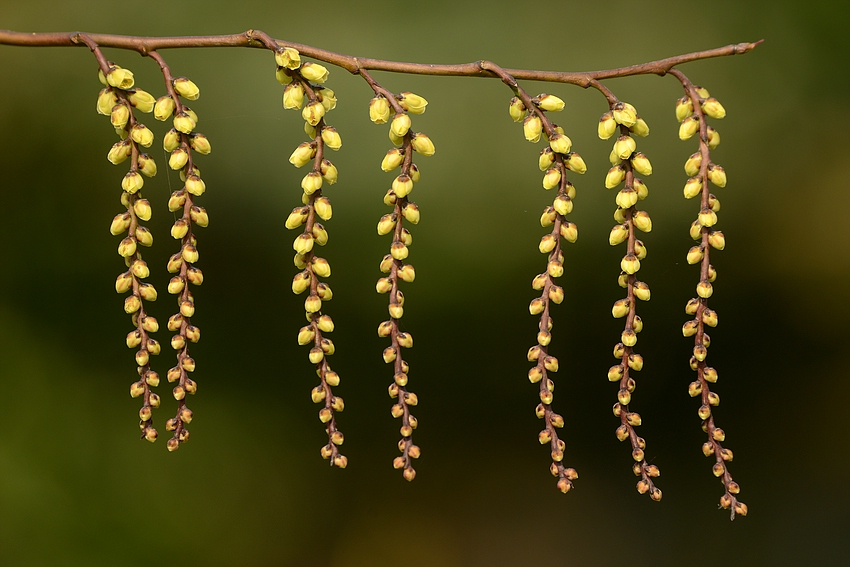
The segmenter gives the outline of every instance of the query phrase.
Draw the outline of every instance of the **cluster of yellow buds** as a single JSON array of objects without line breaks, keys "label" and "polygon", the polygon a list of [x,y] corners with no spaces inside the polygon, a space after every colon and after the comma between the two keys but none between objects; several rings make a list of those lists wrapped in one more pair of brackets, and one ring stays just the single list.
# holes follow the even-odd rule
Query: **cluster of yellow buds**
[{"label": "cluster of yellow buds", "polygon": [[561,111],[566,104],[559,97],[543,93],[531,99],[517,86],[517,96],[510,100],[509,112],[514,121],[523,123],[525,138],[534,144],[544,135],[549,143],[540,153],[538,166],[544,172],[543,187],[547,190],[558,189],[553,204],[545,208],[540,220],[542,227],[552,227],[551,232],[542,237],[539,246],[540,253],[547,254],[548,262],[546,271],[536,276],[531,287],[542,294],[531,301],[529,308],[531,314],[540,316],[536,344],[528,350],[527,360],[536,364],[528,373],[528,380],[539,385],[540,402],[536,409],[537,418],[544,420],[545,426],[537,437],[542,446],[549,443],[552,461],[550,472],[558,478],[557,487],[563,493],[569,492],[578,476],[576,470],[563,465],[565,442],[558,437],[557,429],[564,427],[564,419],[552,409],[554,382],[548,375],[560,369],[558,359],[548,353],[553,323],[550,313],[551,303],[560,304],[565,296],[564,289],[555,282],[564,272],[561,241],[576,242],[578,234],[576,225],[565,218],[572,211],[576,188],[566,178],[567,171],[584,174],[587,168],[580,155],[571,151],[571,142],[562,128],[550,122],[544,111]]},{"label": "cluster of yellow buds", "polygon": [[156,174],[156,164],[150,156],[141,152],[140,147],[150,147],[153,141],[153,133],[136,119],[134,111],[151,112],[154,105],[154,97],[143,90],[134,88],[134,78],[131,71],[110,63],[106,69],[99,69],[98,77],[104,87],[99,93],[96,106],[98,113],[108,116],[121,140],[113,145],[106,158],[115,165],[130,159],[130,169],[122,181],[121,205],[127,210],[117,215],[111,223],[110,232],[116,236],[126,234],[117,249],[128,269],[117,277],[115,287],[118,293],[131,293],[124,300],[124,311],[130,315],[134,329],[126,337],[127,347],[137,349],[135,357],[139,379],[130,386],[131,397],[141,397],[143,405],[139,412],[141,437],[151,442],[155,441],[158,434],[152,423],[152,409],[159,407],[161,398],[150,389],[159,385],[159,375],[150,368],[150,356],[159,354],[162,346],[149,335],[158,331],[158,321],[145,312],[144,301],[155,301],[157,294],[154,286],[143,281],[151,274],[147,264],[143,259],[139,246],[151,247],[153,240],[152,233],[139,222],[148,221],[152,214],[150,202],[142,197],[143,176],[151,177]]},{"label": "cluster of yellow buds", "polygon": [[170,153],[169,167],[178,172],[184,187],[173,192],[168,203],[168,210],[180,215],[171,228],[171,236],[180,242],[180,250],[170,257],[167,266],[168,272],[175,275],[169,281],[168,292],[177,298],[178,311],[169,318],[167,325],[169,331],[176,333],[171,339],[171,346],[176,352],[177,364],[167,372],[168,383],[176,383],[172,393],[178,404],[177,412],[166,424],[166,430],[174,432],[167,445],[169,451],[173,451],[190,438],[186,425],[193,420],[193,412],[187,407],[186,396],[197,392],[197,383],[189,376],[195,371],[196,363],[189,353],[189,344],[199,342],[201,330],[191,322],[195,312],[195,298],[189,287],[202,285],[204,278],[202,271],[194,265],[199,261],[198,243],[193,228],[209,226],[209,217],[205,209],[196,204],[196,199],[205,193],[206,186],[194,161],[195,154],[210,154],[211,148],[207,137],[195,131],[198,121],[198,115],[183,103],[183,99],[194,101],[199,98],[199,90],[196,84],[185,77],[171,78],[170,71],[166,75],[167,94],[157,100],[154,109],[155,118],[162,121],[172,119],[172,129],[164,136],[163,149]]},{"label": "cluster of yellow buds", "polygon": [[415,277],[414,267],[406,262],[412,242],[412,235],[404,225],[405,221],[413,225],[418,224],[420,217],[419,207],[408,198],[416,183],[420,181],[420,172],[413,160],[413,153],[429,156],[435,153],[434,144],[427,135],[412,131],[410,114],[423,114],[428,102],[422,97],[410,92],[403,92],[390,98],[379,93],[369,102],[370,119],[377,124],[390,123],[389,137],[395,146],[388,151],[381,164],[381,169],[386,172],[399,171],[383,201],[393,212],[382,216],[377,225],[378,235],[392,235],[391,251],[381,260],[380,269],[386,276],[380,278],[375,286],[378,293],[389,294],[389,318],[378,326],[378,336],[391,339],[391,345],[383,350],[383,360],[388,364],[393,364],[394,376],[388,391],[390,397],[396,401],[391,410],[393,417],[401,419],[399,450],[402,454],[393,460],[394,468],[401,469],[406,480],[412,481],[416,474],[411,461],[420,456],[420,448],[412,442],[413,431],[419,423],[410,408],[418,404],[418,396],[408,389],[409,363],[402,358],[402,350],[413,346],[412,334],[399,330],[399,323],[404,311],[404,295],[400,289],[400,282],[413,282]]},{"label": "cluster of yellow buds", "polygon": [[334,324],[330,316],[323,312],[323,304],[332,298],[331,288],[321,280],[330,276],[331,270],[328,261],[315,253],[315,245],[324,246],[328,240],[328,232],[316,218],[326,221],[332,217],[332,207],[329,199],[322,194],[323,183],[334,184],[338,177],[338,171],[331,161],[325,158],[325,147],[337,151],[342,145],[341,139],[336,129],[325,123],[325,115],[336,107],[336,98],[333,91],[323,86],[328,77],[328,69],[316,63],[302,62],[298,51],[290,47],[281,47],[275,53],[277,67],[276,76],[279,82],[285,85],[283,103],[285,109],[301,110],[305,121],[304,130],[310,140],[299,145],[288,159],[297,168],[312,164],[311,170],[302,179],[302,206],[294,208],[286,220],[285,227],[291,230],[303,227],[302,232],[294,239],[293,247],[295,251],[294,264],[301,271],[293,278],[292,289],[295,294],[306,293],[305,306],[307,324],[299,330],[297,340],[300,345],[310,346],[309,359],[315,366],[320,383],[310,392],[313,402],[321,405],[318,418],[325,426],[329,441],[321,448],[321,455],[334,466],[345,468],[349,460],[338,450],[345,438],[336,423],[336,413],[344,410],[343,398],[333,395],[332,387],[339,385],[340,376],[330,368],[327,357],[335,353],[334,342],[325,336],[334,330]]},{"label": "cluster of yellow buds", "polygon": [[644,323],[636,313],[637,300],[647,301],[651,298],[648,284],[638,280],[636,274],[640,268],[640,261],[646,257],[646,248],[642,241],[636,238],[636,231],[649,232],[652,227],[651,219],[645,211],[637,209],[637,203],[647,197],[648,190],[645,184],[635,173],[645,176],[651,175],[652,167],[647,157],[638,151],[632,134],[642,137],[649,135],[649,128],[632,105],[618,101],[611,104],[611,109],[601,117],[598,126],[598,137],[606,140],[618,134],[609,157],[612,166],[606,176],[605,185],[609,190],[623,185],[616,197],[617,208],[614,214],[616,222],[609,235],[609,243],[613,246],[625,243],[627,250],[620,264],[621,272],[618,278],[619,285],[627,291],[626,297],[616,301],[612,308],[612,316],[626,319],[620,339],[612,351],[618,363],[608,370],[608,381],[619,383],[618,401],[613,408],[614,415],[621,420],[615,434],[620,441],[629,440],[632,448],[633,472],[639,478],[637,489],[640,494],[648,493],[654,501],[660,501],[663,493],[654,484],[653,479],[661,475],[658,467],[647,463],[645,456],[646,441],[635,433],[635,428],[641,424],[641,415],[630,410],[629,406],[636,384],[630,373],[643,369],[643,357],[633,350]]},{"label": "cluster of yellow buds", "polygon": [[679,136],[684,141],[699,133],[699,150],[687,159],[684,168],[689,178],[683,191],[687,199],[700,197],[700,212],[690,228],[690,236],[698,243],[687,252],[688,264],[700,264],[700,280],[696,288],[697,296],[688,301],[685,312],[694,318],[685,323],[682,329],[685,337],[694,337],[694,347],[689,366],[697,373],[697,379],[688,386],[691,397],[700,397],[701,403],[698,413],[708,440],[702,445],[705,456],[714,456],[713,474],[722,481],[725,491],[720,500],[721,507],[730,510],[731,516],[747,514],[747,505],[737,499],[741,487],[732,478],[727,465],[733,458],[733,452],[720,444],[725,440],[725,432],[714,424],[713,409],[721,403],[719,396],[710,390],[710,383],[717,382],[718,372],[706,363],[710,338],[704,328],[718,325],[718,314],[708,306],[717,274],[710,261],[710,248],[721,250],[725,248],[725,236],[715,228],[720,202],[709,190],[709,183],[719,187],[726,186],[726,170],[711,161],[710,152],[719,145],[720,137],[717,131],[708,125],[706,117],[720,119],[726,116],[725,108],[706,89],[684,82],[685,96],[676,101],[676,118],[680,121]]}]

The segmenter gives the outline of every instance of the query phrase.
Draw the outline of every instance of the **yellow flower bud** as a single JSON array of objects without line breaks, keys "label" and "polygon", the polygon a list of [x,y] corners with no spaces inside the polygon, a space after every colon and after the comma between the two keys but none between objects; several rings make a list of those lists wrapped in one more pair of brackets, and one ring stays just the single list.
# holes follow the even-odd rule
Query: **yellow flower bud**
[{"label": "yellow flower bud", "polygon": [[133,106],[142,112],[149,113],[153,110],[156,99],[149,93],[140,89],[136,89],[129,93],[128,99]]},{"label": "yellow flower bud", "polygon": [[688,199],[694,198],[702,193],[703,186],[701,177],[691,177],[686,183],[683,190],[685,198]]},{"label": "yellow flower bud", "polygon": [[134,83],[134,77],[132,72],[117,66],[110,67],[110,69],[105,78],[109,86],[115,87],[123,90],[127,90],[133,87]]},{"label": "yellow flower bud", "polygon": [[399,102],[403,109],[409,113],[419,115],[425,112],[428,102],[422,97],[410,92],[401,92]]},{"label": "yellow flower bud", "polygon": [[561,215],[566,215],[572,212],[573,208],[573,204],[572,199],[565,195],[558,195],[553,202],[553,206],[556,212]]},{"label": "yellow flower bud", "polygon": [[176,130],[183,133],[188,134],[192,132],[196,126],[196,121],[185,111],[177,114],[173,121],[173,125]]},{"label": "yellow flower bud", "polygon": [[323,141],[326,146],[335,151],[339,150],[342,144],[341,138],[337,131],[334,127],[326,127],[322,129],[321,136]]},{"label": "yellow flower bud", "polygon": [[557,243],[557,240],[555,236],[551,234],[548,234],[543,236],[540,242],[539,247],[540,252],[547,254],[553,251]]},{"label": "yellow flower bud", "polygon": [[179,170],[186,166],[189,157],[187,152],[183,148],[178,148],[171,153],[169,160],[169,167],[174,170]]},{"label": "yellow flower bud", "polygon": [[[314,207],[317,215],[323,220],[328,221],[332,216],[332,207],[330,202],[327,197],[322,196],[316,199],[314,203]],[[304,216],[304,220],[306,220],[306,216]],[[306,210],[303,214],[306,215]],[[293,214],[295,211],[293,209]]]},{"label": "yellow flower bud", "polygon": [[524,134],[526,139],[531,142],[539,142],[542,132],[542,123],[539,117],[535,115],[531,115],[524,119],[523,128],[524,126]]},{"label": "yellow flower bud", "polygon": [[104,88],[99,92],[96,107],[97,112],[102,115],[110,115],[114,106],[118,103],[118,98],[110,88]]},{"label": "yellow flower bud", "polygon": [[135,142],[145,147],[149,147],[152,145],[154,138],[152,131],[145,126],[139,123],[137,123],[130,129],[129,136]]},{"label": "yellow flower bud", "polygon": [[393,148],[388,151],[381,164],[381,169],[386,172],[392,171],[397,168],[402,164],[404,157],[403,149]]},{"label": "yellow flower bud", "polygon": [[621,261],[621,269],[628,274],[633,274],[640,270],[640,262],[634,254],[626,254]]},{"label": "yellow flower bud", "polygon": [[399,269],[397,273],[400,279],[405,282],[410,283],[414,281],[415,277],[415,271],[413,265],[406,264]]},{"label": "yellow flower bud", "polygon": [[315,83],[324,83],[327,79],[329,75],[328,69],[322,65],[310,62],[304,62],[301,66],[299,71],[304,78]]},{"label": "yellow flower bud", "polygon": [[637,120],[637,116],[635,108],[631,104],[619,102],[613,107],[612,112],[613,117],[616,123],[624,125],[627,127],[633,126]]},{"label": "yellow flower bud", "polygon": [[207,137],[202,134],[197,133],[190,136],[190,144],[192,149],[200,154],[205,155],[209,154],[211,151],[211,146]]},{"label": "yellow flower bud", "polygon": [[411,119],[407,114],[401,113],[403,114],[396,114],[392,121],[390,130],[392,135],[398,138],[403,138],[408,132],[411,126]]},{"label": "yellow flower bud", "polygon": [[628,159],[636,149],[636,144],[634,140],[631,136],[625,136],[625,135],[618,138],[614,145],[613,151],[622,160]]},{"label": "yellow flower bud", "polygon": [[675,109],[677,121],[682,121],[693,114],[693,105],[692,100],[687,95],[677,100]]},{"label": "yellow flower bud", "polygon": [[157,171],[157,167],[155,161],[147,154],[140,154],[138,161],[138,170],[143,174],[148,177],[152,177],[156,175]]},{"label": "yellow flower bud", "polygon": [[641,179],[635,178],[633,181],[633,186],[638,195],[638,199],[641,200],[645,199],[648,195],[648,189]]},{"label": "yellow flower bud", "polygon": [[390,105],[386,98],[381,95],[378,95],[371,100],[369,107],[371,121],[376,124],[383,124],[389,121],[390,115]]},{"label": "yellow flower bud", "polygon": [[[636,298],[642,301],[649,301],[651,296],[649,287],[646,283],[642,282],[635,282],[634,289],[634,293]],[[641,359],[641,368],[642,366],[642,357]],[[640,370],[640,368],[636,368],[636,370]],[[632,355],[635,356],[640,356],[638,355]]]},{"label": "yellow flower bud", "polygon": [[379,266],[380,271],[383,273],[389,273],[395,263],[394,260],[390,254],[386,254],[383,258]]},{"label": "yellow flower bud", "polygon": [[129,119],[129,109],[123,104],[118,104],[113,107],[110,116],[111,124],[117,129],[121,129],[125,127]]},{"label": "yellow flower bud", "polygon": [[294,150],[289,159],[289,162],[299,168],[310,162],[316,154],[316,147],[313,143],[307,142],[303,142]]},{"label": "yellow flower bud", "polygon": [[384,235],[388,234],[394,230],[397,220],[394,215],[386,214],[381,217],[377,226],[377,230],[379,235]]},{"label": "yellow flower bud", "polygon": [[727,180],[725,171],[723,167],[717,165],[709,165],[707,174],[710,182],[719,187],[725,187]]},{"label": "yellow flower bud", "polygon": [[509,112],[512,119],[516,122],[522,122],[526,115],[527,110],[525,106],[521,100],[517,97],[513,97],[510,101],[509,108]]},{"label": "yellow flower bud", "polygon": [[560,169],[556,167],[551,167],[545,174],[542,182],[544,189],[548,190],[559,187],[561,178],[561,174]]},{"label": "yellow flower bud", "polygon": [[701,225],[707,227],[711,227],[717,223],[717,216],[715,212],[708,208],[701,210],[699,214],[698,219]]},{"label": "yellow flower bud", "polygon": [[297,69],[301,64],[300,53],[295,48],[289,47],[279,47],[275,54],[275,59],[278,66],[290,69]]},{"label": "yellow flower bud", "polygon": [[625,178],[626,172],[625,167],[621,165],[616,165],[609,170],[606,176],[605,183],[606,188],[610,189],[615,187],[622,183]]},{"label": "yellow flower bud", "polygon": [[631,128],[630,126],[630,131],[634,134],[641,137],[645,137],[649,135],[649,128],[646,122],[639,116],[637,116],[635,124]]},{"label": "yellow flower bud", "polygon": [[648,176],[652,174],[652,167],[650,162],[646,156],[642,152],[638,152],[633,155],[631,160],[631,164],[634,170],[641,175]]},{"label": "yellow flower bud", "polygon": [[720,143],[720,135],[715,129],[710,126],[709,125],[707,129],[708,145],[710,149],[714,149],[718,147]]},{"label": "yellow flower bud", "polygon": [[725,237],[721,231],[712,231],[709,235],[708,240],[709,244],[714,248],[722,251],[725,247]]},{"label": "yellow flower bud", "polygon": [[569,242],[572,243],[577,242],[578,232],[577,226],[574,223],[567,221],[561,223],[560,230],[560,236]]},{"label": "yellow flower bud", "polygon": [[538,107],[546,111],[561,111],[565,107],[565,103],[563,100],[556,96],[543,93],[536,98],[536,103]]},{"label": "yellow flower bud", "polygon": [[126,174],[122,181],[122,189],[128,193],[133,194],[140,190],[143,187],[144,183],[143,177],[134,171],[131,171]]},{"label": "yellow flower bud", "polygon": [[[636,344],[637,340],[636,332],[631,329],[626,329],[621,334],[621,342],[626,346],[633,346]],[[632,423],[631,419],[628,421],[633,425],[640,425],[640,417],[637,418],[637,423]],[[636,412],[635,414],[630,414],[629,419],[632,415],[637,416]]]},{"label": "yellow flower bud", "polygon": [[553,225],[557,215],[557,213],[553,207],[547,207],[541,216],[540,222],[542,227],[547,227]]},{"label": "yellow flower bud", "polygon": [[331,273],[331,269],[329,264],[326,259],[317,257],[314,256],[311,262],[311,266],[315,274],[320,277],[325,278],[329,277]]},{"label": "yellow flower bud", "polygon": [[551,167],[555,162],[555,158],[553,150],[549,147],[545,147],[540,153],[538,164],[541,171],[545,171]]},{"label": "yellow flower bud", "polygon": [[173,80],[173,86],[178,95],[189,100],[197,100],[199,97],[199,89],[195,83],[185,77],[180,77]]},{"label": "yellow flower bud", "polygon": [[302,189],[307,196],[322,188],[323,180],[320,172],[312,171],[303,177],[301,184]]},{"label": "yellow flower bud", "polygon": [[191,264],[196,263],[199,259],[199,253],[196,247],[192,244],[187,244],[182,247],[181,256],[184,261]]},{"label": "yellow flower bud", "polygon": [[624,317],[628,314],[630,309],[630,305],[629,300],[624,298],[616,301],[612,308],[612,314],[614,318],[620,318]]},{"label": "yellow flower bud", "polygon": [[421,133],[417,133],[413,135],[411,142],[413,147],[416,152],[429,157],[435,153],[435,148],[433,143],[427,135]]},{"label": "yellow flower bud", "polygon": [[336,183],[338,179],[338,171],[335,165],[327,159],[323,159],[320,167],[320,171],[323,179],[330,184]]},{"label": "yellow flower bud", "polygon": [[689,157],[684,166],[685,171],[687,175],[691,176],[695,176],[699,173],[702,161],[702,157],[700,152],[696,152]]},{"label": "yellow flower bud", "polygon": [[132,148],[130,144],[127,140],[123,140],[113,145],[108,153],[107,158],[110,162],[116,165],[121,163],[127,159],[132,153]]},{"label": "yellow flower bud", "polygon": [[598,125],[598,137],[604,140],[609,139],[617,130],[617,123],[613,116],[613,112],[605,112],[600,119]]},{"label": "yellow flower bud", "polygon": [[392,190],[398,198],[403,198],[410,194],[414,186],[413,182],[408,175],[401,174],[392,182]]},{"label": "yellow flower bud", "polygon": [[314,313],[320,311],[321,309],[322,302],[318,295],[314,294],[310,294],[305,301],[305,311],[308,313]]},{"label": "yellow flower bud", "polygon": [[633,216],[633,220],[635,227],[644,232],[650,232],[652,228],[652,222],[647,212],[643,211],[636,211]]},{"label": "yellow flower bud", "polygon": [[402,213],[406,220],[407,220],[413,224],[418,224],[420,219],[420,213],[418,207],[415,203],[409,202],[405,203],[402,209]]},{"label": "yellow flower bud", "polygon": [[703,260],[704,256],[704,252],[701,246],[694,246],[689,249],[687,256],[687,262],[690,264],[695,264],[699,263]]},{"label": "yellow flower bud", "polygon": [[570,170],[579,174],[583,174],[587,171],[587,167],[584,161],[578,153],[573,152],[566,155],[565,160],[565,164]]},{"label": "yellow flower bud", "polygon": [[609,235],[609,244],[613,246],[618,245],[625,241],[628,237],[629,231],[626,225],[621,224],[613,227]]},{"label": "yellow flower bud", "polygon": [[569,152],[571,148],[571,140],[566,135],[560,134],[556,134],[549,138],[549,144],[553,151],[558,153],[565,154]]},{"label": "yellow flower bud", "polygon": [[713,293],[713,289],[712,284],[706,281],[698,283],[696,290],[699,297],[706,299],[710,297]]},{"label": "yellow flower bud", "polygon": [[170,129],[165,135],[163,139],[163,146],[164,150],[168,152],[172,152],[177,149],[180,145],[180,134],[174,129]]},{"label": "yellow flower bud", "polygon": [[299,109],[303,106],[305,92],[301,84],[297,82],[292,82],[285,87],[283,95],[283,105],[284,109]]},{"label": "yellow flower bud", "polygon": [[697,116],[692,116],[687,118],[681,122],[679,130],[679,138],[682,140],[686,140],[690,138],[699,131],[699,120]]},{"label": "yellow flower bud", "polygon": [[324,106],[319,101],[312,101],[307,104],[302,111],[302,118],[308,123],[315,127],[324,116],[325,110]]},{"label": "yellow flower bud", "polygon": [[562,262],[554,260],[547,263],[547,272],[551,277],[556,278],[560,277],[564,274],[564,270]]},{"label": "yellow flower bud", "polygon": [[721,119],[726,116],[725,108],[721,105],[717,99],[713,97],[709,97],[701,104],[703,112],[712,118]]},{"label": "yellow flower bud", "polygon": [[293,248],[297,253],[302,255],[306,254],[312,250],[314,241],[313,236],[305,233],[300,235],[295,239],[293,244]]}]

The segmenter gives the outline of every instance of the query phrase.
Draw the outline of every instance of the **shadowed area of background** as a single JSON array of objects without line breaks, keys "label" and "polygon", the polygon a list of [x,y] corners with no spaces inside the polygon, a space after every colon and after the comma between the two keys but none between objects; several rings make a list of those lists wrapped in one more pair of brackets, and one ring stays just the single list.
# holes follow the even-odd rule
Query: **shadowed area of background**
[{"label": "shadowed area of background", "polygon": [[[848,456],[840,433],[846,429],[846,288],[850,239],[846,232],[847,140],[841,121],[850,91],[839,57],[848,50],[837,2],[677,2],[622,2],[525,11],[512,2],[377,5],[190,1],[139,5],[35,0],[4,3],[0,27],[22,31],[82,31],[148,35],[237,33],[253,27],[281,38],[360,56],[430,63],[457,63],[487,58],[507,67],[575,71],[616,67],[765,37],[767,42],[750,54],[687,64],[680,69],[724,103],[729,117],[715,122],[724,142],[711,156],[729,173],[719,217],[728,248],[712,257],[719,274],[711,304],[721,316],[709,355],[720,375],[718,420],[736,457],[731,467],[751,514],[732,523],[716,506],[723,489],[702,454],[697,401],[687,397],[689,345],[679,332],[698,272],[684,261],[697,204],[682,198],[683,164],[697,144],[678,140],[673,108],[682,91],[674,77],[636,77],[605,82],[622,99],[635,105],[653,132],[637,144],[654,163],[646,209],[654,221],[640,275],[652,287],[652,300],[638,307],[646,326],[637,348],[647,361],[631,406],[643,416],[648,459],[660,467],[661,504],[635,493],[629,449],[614,438],[616,388],[605,379],[623,322],[610,317],[622,249],[608,246],[615,194],[603,188],[610,143],[596,137],[596,122],[607,107],[598,92],[562,85],[526,83],[528,91],[556,93],[568,104],[556,118],[590,167],[575,183],[579,241],[566,249],[565,302],[555,308],[553,352],[561,361],[553,407],[565,417],[566,462],[580,473],[575,492],[561,496],[548,470],[548,451],[537,444],[536,389],[527,382],[526,350],[534,341],[536,322],[527,312],[531,280],[546,264],[538,250],[540,212],[553,196],[541,188],[537,152],[507,115],[510,90],[496,80],[373,74],[390,91],[413,91],[429,99],[428,112],[412,122],[436,142],[436,156],[417,159],[423,175],[412,197],[423,211],[410,252],[418,279],[406,287],[404,326],[417,340],[409,354],[411,389],[420,396],[418,479],[408,484],[391,466],[399,431],[385,390],[391,379],[375,329],[386,316],[386,298],[373,290],[389,241],[374,232],[392,176],[378,167],[389,144],[386,127],[368,121],[366,82],[332,66],[329,83],[340,101],[328,118],[344,139],[341,151],[332,155],[341,180],[325,192],[335,205],[325,255],[333,268],[334,367],[347,408],[339,417],[350,468],[332,471],[318,455],[325,436],[309,395],[316,376],[295,336],[303,322],[302,299],[291,294],[293,236],[282,224],[299,199],[301,171],[286,160],[304,138],[300,114],[283,110],[271,54],[245,49],[163,51],[174,72],[196,81],[202,96],[192,106],[214,152],[197,160],[209,189],[199,202],[210,211],[211,225],[197,232],[205,283],[197,292],[197,323],[205,337],[192,351],[198,364],[192,440],[175,454],[138,440],[133,355],[122,343],[131,326],[112,284],[123,266],[107,228],[119,205],[124,166],[113,166],[104,159],[115,138],[107,118],[95,114],[96,64],[86,49],[0,47],[0,563],[5,566],[270,565],[352,566],[629,565],[836,565],[848,554]],[[165,261],[176,249],[165,202],[180,180],[167,169],[160,143],[164,125],[142,116],[158,137],[152,152],[161,172],[143,190],[154,206],[154,247],[146,254],[160,298],[149,311],[163,322],[176,308],[166,291]],[[106,49],[107,57],[135,72],[138,86],[160,96],[164,91],[156,64],[133,53]],[[175,405],[163,380],[163,408],[153,414],[160,431]],[[162,374],[172,363],[165,329],[157,337],[167,345],[153,363]]]}]

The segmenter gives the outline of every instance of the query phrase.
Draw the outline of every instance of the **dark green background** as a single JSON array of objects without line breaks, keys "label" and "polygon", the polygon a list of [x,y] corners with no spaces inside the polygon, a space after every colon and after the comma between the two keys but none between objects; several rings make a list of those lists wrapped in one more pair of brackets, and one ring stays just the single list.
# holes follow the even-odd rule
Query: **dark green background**
[{"label": "dark green background", "polygon": [[[423,211],[410,255],[419,277],[408,287],[404,326],[415,336],[410,387],[421,396],[418,477],[412,485],[390,466],[399,434],[385,390],[391,379],[375,329],[386,316],[386,298],[374,293],[377,265],[390,243],[374,232],[392,176],[377,167],[389,145],[385,127],[369,123],[365,82],[333,67],[329,83],[340,103],[327,119],[342,133],[344,148],[333,156],[341,181],[326,191],[336,208],[325,254],[333,268],[334,367],[341,375],[348,470],[330,470],[319,456],[324,434],[308,395],[316,377],[294,335],[303,323],[302,299],[290,293],[292,237],[282,222],[299,200],[301,175],[286,160],[304,136],[299,114],[282,110],[271,54],[245,49],[164,51],[175,73],[197,81],[203,96],[193,104],[214,151],[199,160],[209,191],[201,199],[212,220],[199,245],[206,282],[196,295],[203,341],[193,349],[198,365],[192,441],[175,454],[137,439],[137,401],[127,396],[135,365],[122,339],[131,326],[112,284],[123,266],[107,228],[119,208],[120,180],[126,170],[104,159],[115,137],[106,118],[96,115],[96,63],[86,49],[0,47],[0,563],[5,566],[280,565],[350,566],[607,565],[838,565],[848,552],[847,360],[848,200],[846,33],[847,7],[842,2],[667,2],[473,3],[233,2],[116,3],[30,0],[2,3],[0,27],[22,31],[82,31],[150,35],[237,33],[253,27],[282,38],[355,55],[416,62],[455,63],[487,58],[507,67],[571,70],[610,68],[743,41],[767,40],[751,54],[686,64],[681,69],[721,100],[730,115],[716,124],[724,142],[711,156],[729,172],[719,221],[729,246],[713,260],[720,272],[712,304],[721,316],[710,353],[723,403],[715,415],[737,457],[731,467],[751,514],[732,523],[716,505],[722,490],[703,455],[696,400],[687,397],[689,342],[679,333],[698,273],[684,261],[696,204],[682,199],[683,164],[697,144],[679,141],[672,107],[681,90],[674,77],[636,77],[606,82],[621,99],[634,103],[653,131],[638,144],[655,166],[645,207],[655,222],[641,276],[652,287],[653,300],[639,307],[647,327],[637,348],[646,359],[632,407],[643,414],[649,459],[661,467],[662,504],[636,494],[628,449],[613,437],[615,388],[605,377],[622,323],[610,317],[621,250],[607,246],[615,195],[602,187],[610,144],[596,138],[596,122],[606,105],[598,93],[563,85],[526,84],[565,98],[568,108],[557,116],[590,168],[575,180],[580,240],[566,249],[565,303],[555,308],[554,353],[562,360],[554,406],[566,419],[567,462],[581,473],[574,493],[561,496],[548,472],[548,452],[537,444],[536,389],[527,382],[525,351],[534,342],[535,320],[527,312],[532,277],[541,270],[539,213],[552,196],[541,189],[536,153],[507,114],[508,89],[495,80],[374,74],[387,89],[421,93],[431,104],[413,125],[436,141],[436,156],[418,160],[424,175],[413,196]],[[165,258],[176,250],[165,202],[177,176],[168,174],[159,144],[166,127],[145,116],[158,138],[153,150],[161,171],[143,190],[154,206],[155,247],[147,254],[161,298],[149,310],[163,322],[175,307],[165,291]],[[138,87],[163,94],[158,68],[134,53],[107,50],[107,56],[136,73]],[[156,423],[163,424],[175,407],[165,384]],[[153,363],[164,374],[171,356],[166,352]]]}]

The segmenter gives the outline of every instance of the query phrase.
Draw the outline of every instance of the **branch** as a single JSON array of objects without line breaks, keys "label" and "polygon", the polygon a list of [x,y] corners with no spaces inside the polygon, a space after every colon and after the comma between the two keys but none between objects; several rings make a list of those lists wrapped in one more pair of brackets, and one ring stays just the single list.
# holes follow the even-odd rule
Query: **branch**
[{"label": "branch", "polygon": [[[99,46],[137,51],[144,56],[155,50],[178,48],[207,47],[244,47],[268,49],[268,35],[258,30],[249,30],[240,34],[207,36],[146,37],[74,32],[44,33],[23,33],[0,29],[0,44],[37,47],[87,46],[85,39],[90,39]],[[709,50],[694,52],[646,63],[613,69],[587,72],[561,72],[515,69],[503,69],[517,80],[534,80],[572,84],[586,88],[598,80],[646,74],[665,75],[671,68],[684,63],[705,59],[747,53],[765,40],[752,43],[739,43]],[[442,65],[400,62],[350,56],[302,44],[273,39],[279,45],[296,48],[303,55],[338,66],[354,74],[359,74],[361,70],[376,70],[410,74],[501,78],[480,61],[462,64]]]}]

